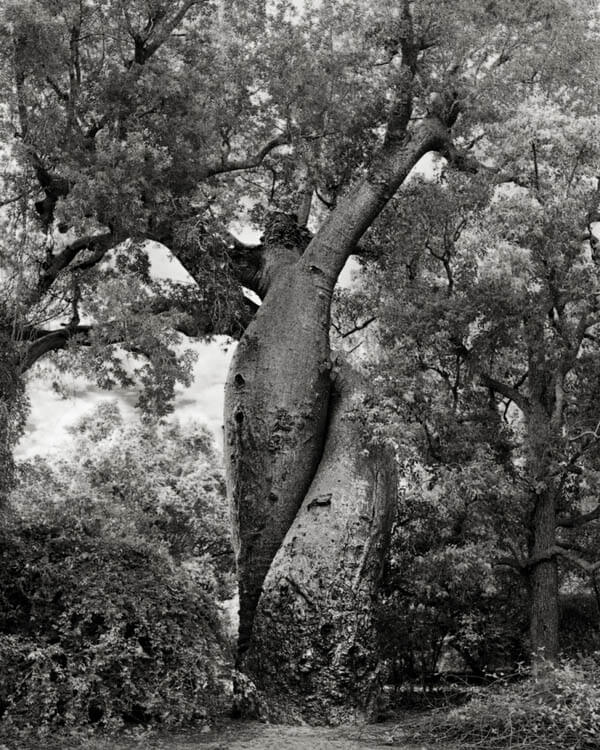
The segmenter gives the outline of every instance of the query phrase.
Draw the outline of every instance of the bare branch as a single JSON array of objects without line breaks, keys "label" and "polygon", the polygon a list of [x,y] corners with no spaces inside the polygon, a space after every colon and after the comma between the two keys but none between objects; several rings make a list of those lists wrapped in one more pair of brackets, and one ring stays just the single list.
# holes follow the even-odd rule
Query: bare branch
[{"label": "bare branch", "polygon": [[27,196],[29,191],[26,191],[22,193],[7,199],[0,200],[0,208],[10,204],[17,202],[21,200]]},{"label": "bare branch", "polygon": [[349,330],[344,332],[336,327],[336,329],[341,339],[342,338],[346,338],[355,333],[364,329],[374,322],[377,318],[375,315],[365,320],[362,324],[358,324]]},{"label": "bare branch", "polygon": [[600,420],[593,431],[588,430],[581,433],[570,438],[569,437],[569,442],[574,442],[581,439],[585,437],[591,437],[593,441],[600,439]]}]

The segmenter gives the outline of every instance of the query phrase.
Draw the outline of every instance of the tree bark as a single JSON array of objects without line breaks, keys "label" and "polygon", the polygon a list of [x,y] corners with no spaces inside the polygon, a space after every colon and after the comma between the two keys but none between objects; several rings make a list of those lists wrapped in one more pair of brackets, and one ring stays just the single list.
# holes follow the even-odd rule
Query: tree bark
[{"label": "tree bark", "polygon": [[301,267],[290,257],[287,264],[282,262],[255,317],[242,337],[231,364],[225,390],[225,460],[240,587],[240,622],[238,650],[241,656],[248,646],[261,587],[270,565],[297,513],[320,460],[324,441],[330,388],[329,317],[332,285],[323,284],[321,276]]},{"label": "tree bark", "polygon": [[542,327],[536,324],[532,333],[529,358],[529,407],[526,414],[529,474],[534,483],[530,532],[529,553],[533,563],[528,575],[530,598],[530,646],[534,670],[541,674],[558,659],[559,643],[558,573],[557,559],[553,551],[556,545],[556,527],[557,523],[556,504],[557,489],[551,477],[552,458],[562,421],[561,405],[557,403],[553,384],[556,374],[546,372],[543,347],[544,336]]},{"label": "tree bark", "polygon": [[[539,672],[557,660],[559,648],[558,569],[556,555],[549,555],[534,564],[529,575],[530,595],[530,642],[534,668]],[[543,557],[556,546],[556,515],[553,498],[547,490],[537,495],[533,516],[533,534],[532,557],[539,556]]]},{"label": "tree bark", "polygon": [[258,607],[252,639],[240,665],[257,689],[254,709],[261,717],[273,720],[304,720],[330,724],[358,718],[374,718],[383,678],[372,615],[373,602],[387,545],[397,488],[394,451],[383,445],[368,445],[361,433],[358,412],[364,398],[365,382],[347,367],[335,380],[327,438],[321,462],[299,511],[268,572]]},{"label": "tree bark", "polygon": [[5,503],[9,492],[13,484],[14,471],[13,448],[23,429],[26,406],[24,396],[24,386],[19,367],[19,356],[9,332],[0,327],[0,510]]},{"label": "tree bark", "polygon": [[[370,617],[370,604],[385,546],[384,533],[393,496],[392,458],[382,449],[360,447],[350,417],[339,418],[342,407],[328,415],[331,385],[329,331],[331,297],[338,276],[357,243],[424,153],[447,147],[451,123],[436,113],[426,118],[410,133],[393,120],[380,150],[374,157],[364,177],[335,208],[305,249],[295,238],[277,238],[268,230],[262,251],[260,278],[254,281],[264,301],[241,340],[229,371],[225,392],[225,461],[240,590],[237,697],[239,712],[316,721],[334,721],[347,709],[366,714],[372,712],[377,683],[378,664]],[[275,563],[274,559],[294,522],[302,529],[285,544]],[[349,484],[339,470],[344,466]]]}]

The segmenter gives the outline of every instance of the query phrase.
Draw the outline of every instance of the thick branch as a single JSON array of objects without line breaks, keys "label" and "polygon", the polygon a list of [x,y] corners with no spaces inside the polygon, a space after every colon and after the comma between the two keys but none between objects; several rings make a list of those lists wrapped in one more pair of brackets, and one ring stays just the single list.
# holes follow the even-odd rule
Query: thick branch
[{"label": "thick branch", "polygon": [[364,179],[341,200],[317,233],[304,254],[302,262],[317,273],[323,273],[330,284],[334,284],[348,257],[353,253],[360,238],[371,225],[420,159],[429,152],[443,149],[449,137],[447,127],[438,117],[424,119],[414,133],[401,142],[397,140],[386,142],[376,156]]},{"label": "thick branch", "polygon": [[530,409],[530,404],[528,399],[515,388],[484,373],[480,373],[480,377],[484,385],[513,402],[519,407],[524,414],[528,413]]},{"label": "thick branch", "polygon": [[27,300],[28,304],[34,304],[48,291],[60,273],[70,265],[80,252],[87,250],[93,252],[97,262],[106,252],[117,245],[123,238],[118,238],[111,231],[103,234],[83,237],[68,245],[56,255],[51,257],[50,261],[45,266],[35,289]]},{"label": "thick branch", "polygon": [[142,65],[165,43],[193,6],[201,4],[206,0],[186,0],[175,14],[171,18],[166,20],[160,19],[163,23],[156,23],[157,19],[150,20],[147,34],[143,36],[137,35],[134,37],[136,44],[136,49],[135,62]]},{"label": "thick branch", "polygon": [[87,340],[92,329],[92,326],[86,325],[77,325],[49,331],[43,330],[36,332],[34,340],[30,344],[21,361],[21,373],[25,373],[40,359],[51,352],[65,349],[69,343],[76,337],[80,337],[82,344],[90,342]]},{"label": "thick branch", "polygon": [[574,564],[589,574],[593,574],[598,570],[600,570],[600,561],[596,561],[591,563],[573,552],[558,545],[552,548],[553,555],[558,555]]},{"label": "thick branch", "polygon": [[596,519],[600,518],[600,504],[587,513],[574,515],[557,520],[557,526],[565,528],[574,528],[582,526]]},{"label": "thick branch", "polygon": [[[95,328],[95,325],[79,325],[75,319],[71,324],[55,330],[39,329],[25,331],[22,336],[22,340],[29,340],[27,348],[21,360],[20,368],[22,373],[26,372],[39,360],[51,352],[62,350],[75,342],[82,347],[91,345],[90,337]],[[169,313],[169,328],[190,338],[196,338],[215,332],[211,327],[211,322],[207,318],[203,320],[197,320],[184,312],[178,313],[167,300],[158,299],[151,307],[150,314],[160,316]],[[106,338],[104,344],[120,344],[129,351],[145,354],[141,350],[127,345],[127,341],[124,335],[119,334]],[[233,331],[219,329],[218,334],[229,335],[234,335]],[[248,319],[255,313],[249,308],[248,313]],[[238,336],[240,331],[234,331]],[[238,327],[241,321],[237,321]]]},{"label": "thick branch", "polygon": [[589,562],[575,553],[559,545],[555,545],[539,553],[522,560],[518,556],[510,557],[503,557],[496,560],[496,564],[507,565],[523,571],[559,556],[569,561],[588,573],[592,574],[600,569],[600,560],[593,563]]}]

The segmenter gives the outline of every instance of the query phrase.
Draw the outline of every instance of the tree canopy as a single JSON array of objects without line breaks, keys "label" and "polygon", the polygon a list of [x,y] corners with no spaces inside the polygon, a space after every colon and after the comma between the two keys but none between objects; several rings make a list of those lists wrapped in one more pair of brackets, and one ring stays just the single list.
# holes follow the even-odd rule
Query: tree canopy
[{"label": "tree canopy", "polygon": [[[598,199],[598,24],[596,3],[580,0],[411,2],[346,0],[210,2],[205,0],[7,2],[2,16],[0,74],[9,96],[1,114],[4,142],[1,332],[14,359],[0,382],[1,430],[7,447],[18,423],[10,410],[22,376],[37,359],[59,349],[107,386],[132,379],[122,362],[123,350],[138,360],[144,406],[165,413],[176,383],[188,380],[190,359],[177,356],[180,337],[224,333],[240,340],[226,386],[225,455],[241,596],[239,663],[274,704],[288,694],[292,710],[332,720],[344,702],[372,710],[379,669],[373,656],[371,606],[387,541],[399,447],[423,461],[433,481],[480,509],[494,534],[489,546],[506,546],[531,589],[531,648],[556,656],[558,557],[574,560],[559,529],[575,528],[598,515],[584,500],[594,493],[598,424],[595,414],[597,296],[595,223]],[[376,366],[384,404],[370,398],[364,380],[333,355],[329,331],[336,279],[351,254],[359,255],[368,269],[357,307],[346,297],[338,308],[362,329],[377,315],[382,356]],[[192,277],[194,285],[155,281],[149,271],[146,242],[163,242]],[[274,660],[265,634],[286,640],[286,668]],[[243,243],[235,233],[244,224],[263,232],[255,246]],[[341,609],[337,592],[353,589],[353,608]],[[432,175],[419,179],[413,172],[427,155]],[[336,612],[324,638],[321,626],[325,611]],[[356,418],[374,403],[373,420]],[[367,676],[357,688],[356,663]],[[597,569],[583,554],[579,566]],[[402,419],[400,434],[387,426]]]}]

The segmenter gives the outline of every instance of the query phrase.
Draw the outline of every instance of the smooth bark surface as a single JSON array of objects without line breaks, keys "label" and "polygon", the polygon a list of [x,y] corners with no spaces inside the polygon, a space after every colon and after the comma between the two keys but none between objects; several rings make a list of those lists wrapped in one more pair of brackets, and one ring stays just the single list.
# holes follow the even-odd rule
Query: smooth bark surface
[{"label": "smooth bark surface", "polygon": [[359,414],[365,391],[365,383],[347,368],[336,377],[327,439],[321,462],[300,509],[271,566],[263,587],[250,649],[245,656],[243,667],[258,689],[257,706],[263,717],[275,720],[308,720],[334,724],[352,718],[374,718],[383,677],[378,656],[377,636],[373,621],[373,602],[388,541],[397,488],[394,453],[390,448],[380,445],[367,445],[360,428]]},{"label": "smooth bark surface", "polygon": [[320,460],[325,433],[330,385],[330,368],[328,336],[331,289],[322,284],[321,275],[297,269],[297,263],[291,263],[285,268],[280,268],[258,312],[242,338],[231,365],[225,391],[225,455],[240,586],[240,628],[238,648],[240,655],[247,647],[262,584],[271,563],[300,506]]}]

